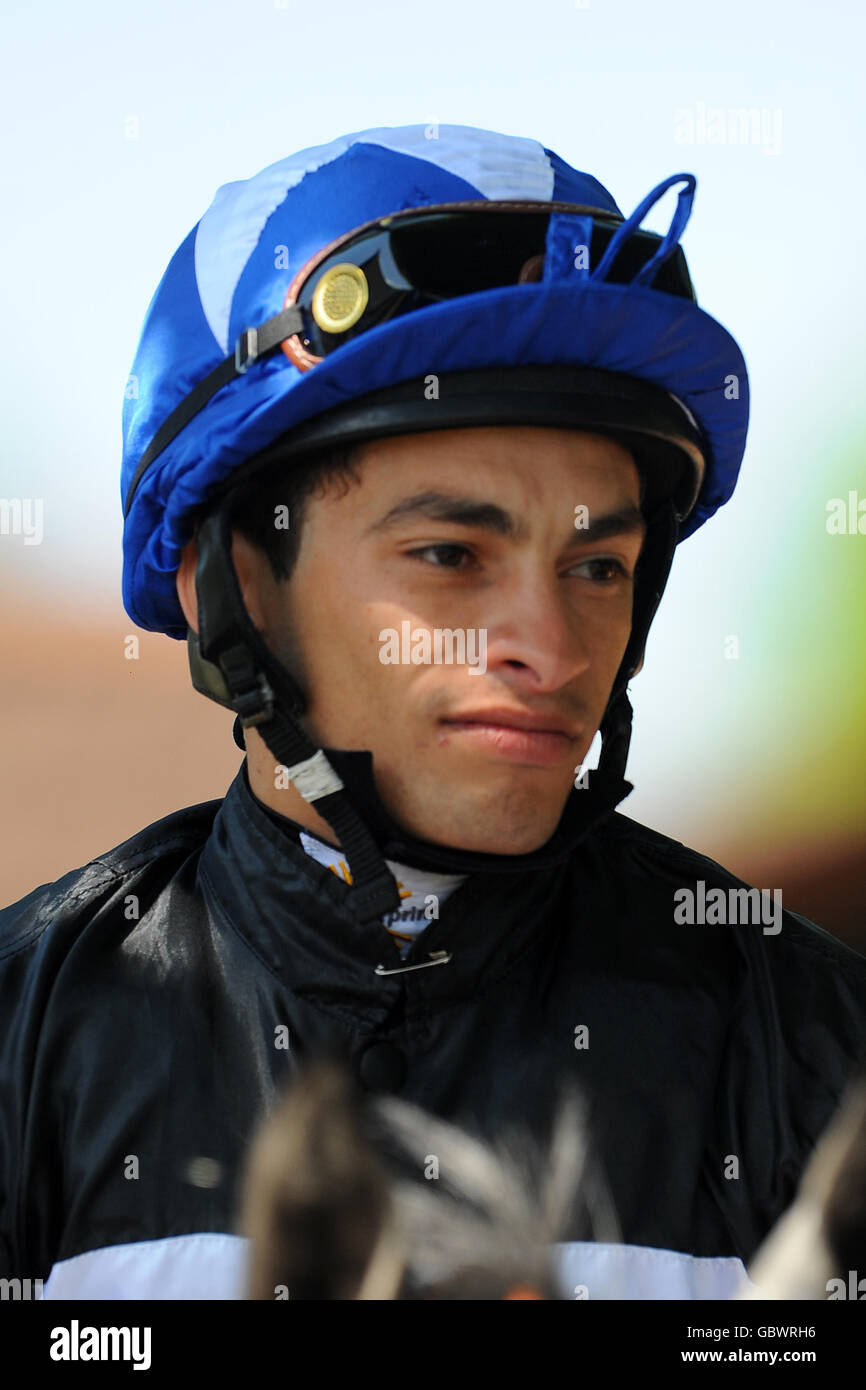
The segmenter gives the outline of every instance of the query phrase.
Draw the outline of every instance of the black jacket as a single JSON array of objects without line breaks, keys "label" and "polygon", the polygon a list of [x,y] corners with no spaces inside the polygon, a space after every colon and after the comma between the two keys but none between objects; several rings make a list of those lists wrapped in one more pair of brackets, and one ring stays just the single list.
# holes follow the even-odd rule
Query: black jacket
[{"label": "black jacket", "polygon": [[591,1101],[593,1133],[622,1231],[622,1247],[592,1245],[581,1230],[561,1250],[565,1277],[593,1297],[729,1297],[758,1244],[792,1199],[806,1160],[866,1052],[866,959],[799,915],[785,911],[776,934],[758,923],[685,925],[674,920],[677,890],[744,887],[718,864],[614,811],[583,836],[561,863],[533,872],[472,874],[445,902],[403,965],[449,949],[448,965],[382,977],[374,967],[402,963],[385,926],[361,928],[346,907],[347,884],[304,852],[291,822],[280,823],[251,795],[244,763],[225,797],[171,814],[95,860],[0,912],[0,1276],[46,1280],[45,1297],[237,1297],[246,1247],[235,1233],[239,1173],[249,1137],[300,1059],[325,1046],[347,1058],[364,1081],[491,1135],[518,1120],[545,1134],[552,1084],[563,1073],[576,1078]]}]

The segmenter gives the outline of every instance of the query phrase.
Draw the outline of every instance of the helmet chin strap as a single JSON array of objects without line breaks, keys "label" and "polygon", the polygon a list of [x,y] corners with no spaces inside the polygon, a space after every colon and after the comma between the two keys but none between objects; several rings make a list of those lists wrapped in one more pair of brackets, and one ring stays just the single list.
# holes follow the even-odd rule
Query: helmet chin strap
[{"label": "helmet chin strap", "polygon": [[672,502],[666,499],[647,520],[647,530],[638,565],[633,606],[632,631],[600,727],[602,746],[598,768],[624,776],[631,736],[633,710],[627,694],[628,682],[642,663],[647,636],[667,583],[679,535],[679,517]]},{"label": "helmet chin strap", "polygon": [[600,728],[603,742],[599,765],[571,790],[558,825],[546,843],[530,853],[516,855],[475,852],[416,838],[392,818],[376,790],[371,752],[317,747],[299,721],[306,703],[298,683],[270,651],[246,611],[231,555],[230,500],[228,496],[198,528],[196,586],[200,632],[188,634],[188,651],[193,685],[202,693],[237,712],[233,735],[238,746],[245,749],[240,728],[254,727],[279,766],[298,791],[332,827],[345,854],[352,877],[351,901],[360,921],[380,923],[383,915],[400,907],[399,889],[385,859],[434,870],[464,873],[506,873],[547,868],[571,855],[576,844],[633,789],[623,778],[630,739],[632,709],[625,688],[641,659],[647,633],[666,583],[678,535],[678,518],[672,502],[665,502],[649,521],[635,589],[632,631]]}]

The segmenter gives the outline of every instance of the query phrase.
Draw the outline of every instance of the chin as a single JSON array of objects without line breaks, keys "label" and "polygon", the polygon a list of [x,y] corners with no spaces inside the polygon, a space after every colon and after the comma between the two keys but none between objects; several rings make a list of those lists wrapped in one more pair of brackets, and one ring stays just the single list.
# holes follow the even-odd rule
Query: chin
[{"label": "chin", "polygon": [[559,822],[561,812],[552,822],[531,832],[525,825],[517,832],[504,826],[498,834],[488,818],[485,833],[478,835],[476,818],[474,822],[475,833],[463,833],[456,827],[448,831],[443,831],[441,823],[411,830],[415,837],[432,843],[476,853],[509,856],[531,853],[540,848],[551,838]]},{"label": "chin", "polygon": [[417,778],[411,786],[401,785],[390,791],[380,788],[379,794],[393,820],[413,837],[433,844],[479,853],[508,856],[531,853],[543,846],[555,832],[564,811],[570,787],[560,796],[553,798],[548,787],[545,800],[529,796],[526,786],[482,790],[478,785],[442,784],[439,779],[430,782],[425,793],[423,780]]}]

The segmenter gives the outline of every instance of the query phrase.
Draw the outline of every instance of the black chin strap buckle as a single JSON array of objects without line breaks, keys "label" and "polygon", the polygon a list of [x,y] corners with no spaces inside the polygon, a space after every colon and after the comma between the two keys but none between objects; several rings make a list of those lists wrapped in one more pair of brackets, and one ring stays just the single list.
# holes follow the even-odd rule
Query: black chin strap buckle
[{"label": "black chin strap buckle", "polygon": [[256,668],[246,647],[237,646],[223,653],[218,660],[230,692],[231,706],[238,715],[244,727],[254,726],[269,720],[273,714],[275,696],[272,687],[263,673]]}]

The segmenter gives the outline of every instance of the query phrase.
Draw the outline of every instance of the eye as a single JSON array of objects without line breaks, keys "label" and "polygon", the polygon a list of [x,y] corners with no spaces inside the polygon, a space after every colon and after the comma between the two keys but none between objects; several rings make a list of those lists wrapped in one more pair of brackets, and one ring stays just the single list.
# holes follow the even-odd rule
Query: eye
[{"label": "eye", "polygon": [[[471,552],[466,546],[450,543],[432,545],[415,550],[406,553],[413,557],[420,557],[433,553],[457,556],[458,560],[465,556],[470,556]],[[431,563],[435,567],[451,569],[458,569],[459,565],[446,562],[444,564],[437,561],[421,561],[421,563]]]},{"label": "eye", "polygon": [[[596,571],[593,581],[602,587],[610,587],[620,579],[628,581],[631,577],[622,563],[614,558],[599,557],[584,562],[568,573],[574,573],[582,569],[592,569]],[[598,575],[598,569],[608,571],[607,575]]]}]

